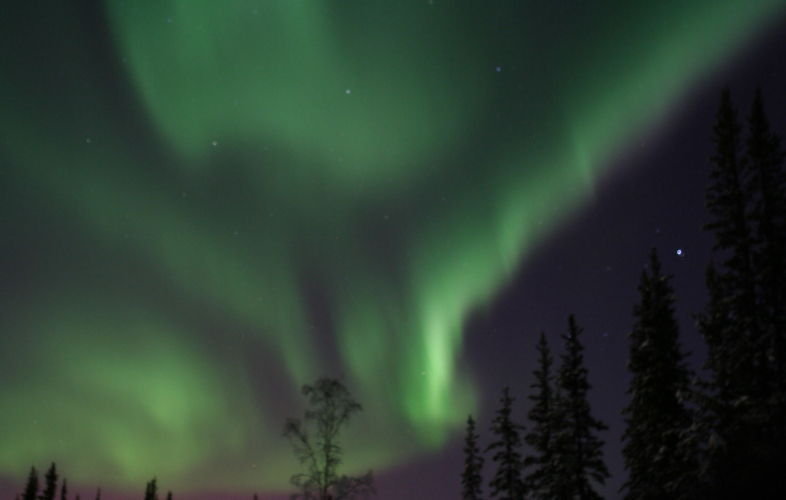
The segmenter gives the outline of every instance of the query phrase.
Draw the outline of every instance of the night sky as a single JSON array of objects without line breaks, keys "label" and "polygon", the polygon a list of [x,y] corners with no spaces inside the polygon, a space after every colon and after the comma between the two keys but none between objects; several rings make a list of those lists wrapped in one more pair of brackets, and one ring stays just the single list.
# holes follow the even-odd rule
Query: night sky
[{"label": "night sky", "polygon": [[516,419],[525,422],[538,333],[544,329],[557,356],[570,312],[583,328],[593,413],[610,425],[604,453],[613,477],[601,491],[612,500],[624,478],[620,439],[628,376],[625,366],[637,283],[649,249],[657,244],[666,273],[674,273],[683,341],[697,369],[703,361],[702,342],[690,318],[706,301],[702,275],[710,257],[711,235],[701,232],[714,117],[722,86],[729,85],[742,118],[759,84],[774,132],[786,134],[786,4],[783,0],[474,2],[416,1],[60,1],[0,2],[0,500],[17,494],[31,465],[44,469],[54,460],[74,491],[89,499],[98,485],[107,500],[140,499],[152,476],[178,499],[284,499],[289,477],[300,470],[281,434],[285,417],[302,414],[301,386],[323,376],[340,377],[364,408],[345,433],[345,473],[374,469],[380,499],[458,499],[465,417],[476,415],[483,445],[503,386],[510,385]]}]

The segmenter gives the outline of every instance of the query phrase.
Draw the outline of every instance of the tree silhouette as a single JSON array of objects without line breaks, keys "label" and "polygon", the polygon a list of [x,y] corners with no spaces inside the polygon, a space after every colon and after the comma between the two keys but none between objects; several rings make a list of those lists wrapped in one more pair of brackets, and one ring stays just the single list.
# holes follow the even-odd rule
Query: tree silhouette
[{"label": "tree silhouette", "polygon": [[465,456],[465,465],[462,474],[462,500],[481,500],[482,475],[481,474],[484,461],[477,445],[478,436],[475,432],[475,423],[472,417],[469,416],[467,422],[465,445],[463,449]]},{"label": "tree silhouette", "polygon": [[524,468],[533,468],[525,479],[526,489],[533,500],[544,500],[553,498],[554,490],[555,473],[553,448],[556,435],[556,401],[552,382],[551,367],[553,363],[545,333],[541,332],[537,348],[539,354],[538,361],[538,368],[533,373],[535,377],[535,383],[530,386],[536,391],[527,398],[535,402],[527,415],[528,420],[532,423],[531,430],[524,439],[534,452],[534,455],[528,455],[524,460]]},{"label": "tree silhouette", "polygon": [[691,374],[685,362],[686,355],[682,353],[679,341],[679,330],[673,306],[674,298],[669,276],[661,275],[661,265],[654,247],[649,256],[648,269],[642,272],[639,286],[640,300],[634,307],[635,324],[629,336],[631,340],[628,368],[633,375],[627,392],[632,398],[623,411],[627,426],[623,434],[625,466],[630,474],[622,489],[627,491],[624,500],[668,500],[682,498],[694,492],[693,478],[697,469],[695,452],[689,446],[692,441],[688,439],[692,424],[692,416],[684,404],[691,394],[690,383]]},{"label": "tree silhouette", "polygon": [[40,500],[54,500],[56,495],[58,475],[56,471],[55,463],[52,463],[44,478],[45,480],[45,484],[44,489],[39,497]]},{"label": "tree silhouette", "polygon": [[708,392],[715,398],[704,405],[712,421],[710,425],[724,435],[736,433],[732,426],[739,420],[732,415],[740,397],[750,393],[749,382],[755,379],[753,358],[749,345],[758,342],[760,328],[756,305],[757,297],[752,260],[752,230],[747,211],[748,202],[744,174],[739,157],[740,127],[730,96],[729,88],[724,88],[712,137],[716,150],[711,159],[713,166],[706,195],[707,207],[713,220],[703,227],[715,234],[714,251],[719,252],[724,259],[718,266],[710,265],[705,278],[711,297],[705,312],[699,316],[699,327],[709,350],[706,367],[713,374]]},{"label": "tree silhouette", "polygon": [[513,399],[509,394],[509,387],[504,387],[503,396],[500,400],[501,406],[496,412],[491,429],[497,439],[487,447],[486,452],[495,451],[492,460],[498,465],[494,477],[490,483],[491,489],[490,497],[497,497],[501,500],[522,500],[525,495],[524,484],[521,478],[522,458],[519,450],[522,444],[519,431],[523,431],[524,427],[513,422],[511,416]]},{"label": "tree silhouette", "polygon": [[38,478],[38,474],[35,467],[31,467],[31,468],[23,495],[22,496],[22,500],[37,500],[37,496],[39,487]]},{"label": "tree silhouette", "polygon": [[373,485],[373,476],[370,470],[364,475],[355,477],[338,476],[338,468],[341,464],[343,452],[339,440],[340,431],[349,421],[352,415],[362,410],[361,405],[354,400],[349,392],[338,380],[323,378],[317,381],[314,386],[304,385],[301,393],[309,398],[310,409],[306,410],[302,420],[291,418],[286,419],[283,435],[291,442],[296,457],[300,463],[307,466],[307,472],[293,475],[290,482],[301,490],[291,498],[323,500],[349,500],[359,497],[366,497],[375,492]]},{"label": "tree silhouette", "polygon": [[65,478],[64,478],[62,483],[60,495],[60,500],[67,500],[67,482]]},{"label": "tree silhouette", "polygon": [[713,136],[715,151],[707,204],[714,221],[705,227],[715,233],[716,243],[714,248],[722,257],[722,263],[707,270],[707,283],[710,299],[699,319],[700,331],[708,347],[707,364],[711,378],[703,384],[704,391],[700,399],[702,431],[706,436],[706,456],[702,476],[711,498],[736,498],[749,495],[761,498],[777,498],[786,496],[786,487],[780,479],[780,469],[776,464],[786,461],[786,391],[784,348],[785,325],[783,308],[786,264],[783,248],[786,233],[786,184],[779,138],[772,134],[764,111],[761,93],[757,91],[748,121],[748,136],[745,153],[737,163],[731,161],[737,144],[739,130],[728,89],[724,89]]},{"label": "tree silhouette", "polygon": [[144,500],[158,500],[158,492],[157,481],[155,477],[149,482],[147,483],[146,488]]},{"label": "tree silhouette", "polygon": [[746,143],[745,169],[749,172],[747,191],[754,194],[751,205],[750,215],[751,223],[755,226],[753,264],[759,278],[760,300],[758,307],[763,317],[762,345],[760,349],[763,358],[757,361],[763,366],[760,383],[768,388],[769,392],[784,390],[786,364],[784,338],[786,332],[786,254],[784,250],[786,243],[786,173],[783,168],[784,154],[780,146],[780,138],[772,133],[764,108],[761,90],[757,88],[748,121],[749,134]]},{"label": "tree silhouette", "polygon": [[574,500],[576,497],[574,457],[575,457],[574,434],[569,417],[569,407],[568,402],[559,383],[556,383],[551,418],[553,428],[551,441],[551,461],[549,465],[549,475],[547,479],[550,487],[545,496],[551,500]]},{"label": "tree silhouette", "polygon": [[573,496],[580,500],[598,499],[602,498],[591,486],[590,479],[602,485],[610,475],[603,460],[602,447],[604,443],[596,436],[596,432],[609,429],[606,425],[592,416],[587,398],[587,392],[591,387],[587,380],[587,370],[584,366],[583,346],[578,339],[582,331],[576,324],[574,316],[569,316],[569,333],[563,336],[566,351],[562,356],[562,362],[559,373],[558,382],[564,396],[564,423],[560,456],[555,459],[563,462],[570,472],[570,481]]}]

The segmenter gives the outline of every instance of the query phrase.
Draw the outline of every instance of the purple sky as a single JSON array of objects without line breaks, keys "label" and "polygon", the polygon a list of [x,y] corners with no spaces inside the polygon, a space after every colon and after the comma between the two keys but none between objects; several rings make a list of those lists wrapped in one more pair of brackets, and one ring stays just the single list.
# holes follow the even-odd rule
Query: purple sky
[{"label": "purple sky", "polygon": [[[611,427],[602,437],[606,441],[605,460],[613,476],[601,491],[608,500],[619,498],[618,489],[624,479],[620,439],[624,424],[619,411],[626,405],[628,333],[633,321],[631,313],[637,298],[636,287],[650,248],[657,246],[665,273],[673,273],[683,346],[694,353],[691,360],[697,370],[703,361],[704,347],[691,318],[707,300],[702,276],[710,257],[711,235],[699,230],[706,217],[704,195],[712,150],[710,136],[721,89],[728,84],[741,118],[746,115],[757,84],[761,87],[772,129],[781,136],[786,132],[786,23],[780,22],[759,36],[755,42],[719,70],[700,80],[659,129],[646,135],[599,180],[593,199],[531,254],[510,285],[503,290],[487,311],[475,313],[465,326],[465,355],[462,360],[476,377],[481,395],[480,414],[476,416],[482,447],[490,441],[489,425],[503,387],[509,386],[516,399],[514,417],[524,424],[535,357],[534,347],[540,331],[546,331],[556,362],[561,351],[559,337],[567,328],[567,318],[572,312],[584,330],[585,357],[592,386],[590,400],[594,414]],[[454,500],[460,497],[461,443],[459,436],[438,453],[415,460],[397,469],[377,474],[378,499]],[[250,500],[249,496],[207,492],[197,495],[179,496],[175,490],[175,500]],[[110,500],[140,500],[144,489],[140,484],[138,495],[105,489],[103,498]],[[0,500],[11,500],[22,486],[6,480],[0,482]],[[84,500],[92,499],[93,487],[74,486],[71,492],[80,492]],[[287,498],[262,495],[259,500]],[[493,464],[486,461],[487,478]]]}]

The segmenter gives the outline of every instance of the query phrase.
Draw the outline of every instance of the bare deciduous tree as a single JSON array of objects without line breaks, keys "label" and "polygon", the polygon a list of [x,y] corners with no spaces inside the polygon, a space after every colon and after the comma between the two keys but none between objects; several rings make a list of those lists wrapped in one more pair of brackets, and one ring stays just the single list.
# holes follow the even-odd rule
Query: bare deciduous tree
[{"label": "bare deciduous tree", "polygon": [[285,423],[283,435],[291,442],[296,458],[307,467],[307,471],[292,476],[291,483],[301,491],[291,495],[291,499],[318,500],[352,500],[358,498],[365,498],[376,492],[373,487],[373,476],[370,469],[365,475],[355,477],[339,476],[337,472],[342,462],[343,451],[340,445],[339,436],[341,429],[349,420],[352,415],[362,410],[361,405],[354,400],[349,392],[338,380],[323,378],[317,381],[314,386],[304,385],[302,391],[309,399],[309,409],[305,412],[303,420],[288,418]]}]

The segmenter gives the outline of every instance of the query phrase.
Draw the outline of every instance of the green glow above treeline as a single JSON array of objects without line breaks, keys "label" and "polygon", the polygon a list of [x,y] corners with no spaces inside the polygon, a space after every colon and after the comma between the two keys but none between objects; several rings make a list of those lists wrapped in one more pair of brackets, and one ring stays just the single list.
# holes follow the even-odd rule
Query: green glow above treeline
[{"label": "green glow above treeline", "polygon": [[693,84],[735,54],[767,20],[783,12],[784,2],[774,0],[629,2],[609,0],[578,8],[570,1],[487,7],[486,2],[234,1],[106,1],[103,8],[81,11],[58,2],[2,6],[0,65],[0,216],[3,238],[0,283],[0,474],[22,479],[30,465],[57,461],[73,481],[137,488],[154,475],[177,490],[283,488],[296,466],[280,433],[284,416],[299,414],[298,387],[325,374],[340,374],[365,409],[348,434],[347,467],[379,470],[444,446],[479,400],[470,368],[462,360],[462,326],[469,313],[490,303],[539,241],[582,205],[613,157],[660,122]]}]

